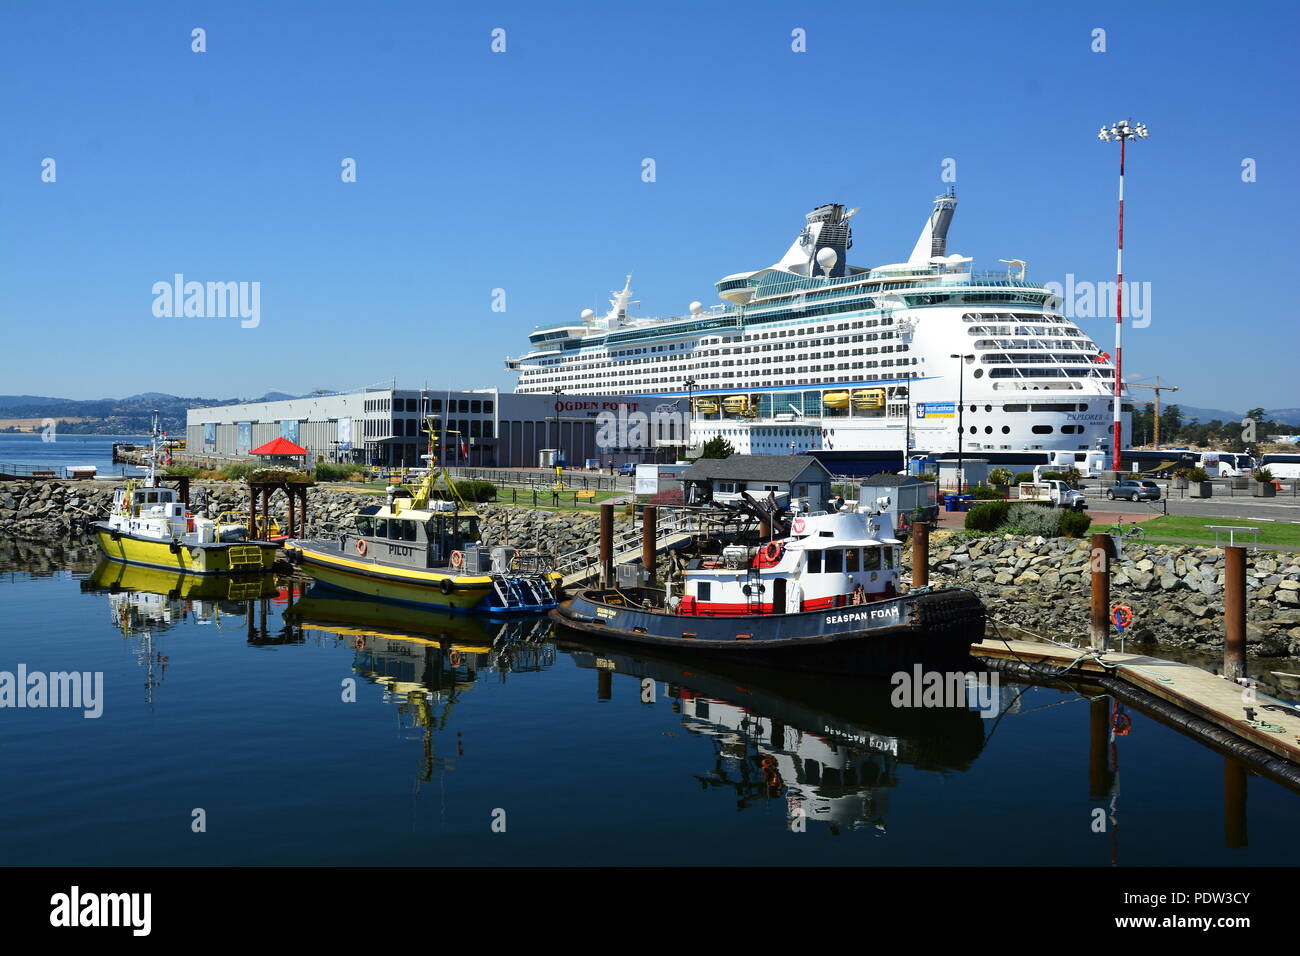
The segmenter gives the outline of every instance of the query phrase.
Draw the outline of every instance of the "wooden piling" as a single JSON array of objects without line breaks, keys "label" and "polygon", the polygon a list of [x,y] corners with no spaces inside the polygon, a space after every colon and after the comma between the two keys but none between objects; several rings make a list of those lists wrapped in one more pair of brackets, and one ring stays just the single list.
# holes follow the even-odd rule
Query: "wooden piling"
[{"label": "wooden piling", "polygon": [[1246,812],[1247,792],[1247,770],[1243,763],[1230,755],[1224,755],[1224,812],[1225,844],[1230,849],[1236,849],[1248,845]]},{"label": "wooden piling", "polygon": [[1110,535],[1093,533],[1090,547],[1091,569],[1090,646],[1094,651],[1103,652],[1108,650],[1110,619],[1109,615],[1110,601],[1110,566],[1113,555],[1113,543]]},{"label": "wooden piling", "polygon": [[646,576],[646,586],[652,587],[656,576],[657,538],[657,509],[653,506],[645,506],[643,510],[642,531],[642,562]]},{"label": "wooden piling", "polygon": [[912,588],[919,588],[928,586],[929,537],[929,523],[921,521],[913,524],[911,532],[912,538]]},{"label": "wooden piling", "polygon": [[1225,548],[1224,617],[1224,676],[1233,681],[1246,676],[1246,568],[1245,549],[1239,545]]},{"label": "wooden piling", "polygon": [[599,536],[599,550],[600,582],[602,587],[612,587],[614,583],[614,562],[613,547],[614,525],[614,503],[602,503],[600,513]]},{"label": "wooden piling", "polygon": [[1089,800],[1100,801],[1108,796],[1112,783],[1108,754],[1108,746],[1110,730],[1110,713],[1111,699],[1106,696],[1099,696],[1089,702]]}]

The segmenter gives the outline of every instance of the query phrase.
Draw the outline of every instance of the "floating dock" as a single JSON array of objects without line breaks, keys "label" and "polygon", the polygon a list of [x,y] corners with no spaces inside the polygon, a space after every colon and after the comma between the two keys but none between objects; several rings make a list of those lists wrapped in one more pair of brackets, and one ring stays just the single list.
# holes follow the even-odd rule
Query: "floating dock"
[{"label": "floating dock", "polygon": [[1182,731],[1213,744],[1250,764],[1257,771],[1300,791],[1300,710],[1259,691],[1194,666],[1139,654],[1110,651],[1099,653],[1086,647],[988,637],[972,647],[971,654],[987,663],[991,669],[1035,680],[1065,680],[1072,675],[1100,685],[1119,699],[1154,714]]}]

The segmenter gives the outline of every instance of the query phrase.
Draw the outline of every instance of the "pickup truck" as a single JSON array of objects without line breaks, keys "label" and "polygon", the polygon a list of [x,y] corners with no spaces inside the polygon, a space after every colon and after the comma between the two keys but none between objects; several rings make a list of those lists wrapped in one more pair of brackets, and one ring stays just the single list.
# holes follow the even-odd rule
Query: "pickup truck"
[{"label": "pickup truck", "polygon": [[1071,508],[1075,510],[1083,510],[1087,508],[1086,496],[1081,492],[1070,487],[1066,482],[1059,480],[1045,480],[1036,482],[1021,482],[1018,486],[1018,499],[1023,502],[1030,502],[1048,504],[1054,507]]}]

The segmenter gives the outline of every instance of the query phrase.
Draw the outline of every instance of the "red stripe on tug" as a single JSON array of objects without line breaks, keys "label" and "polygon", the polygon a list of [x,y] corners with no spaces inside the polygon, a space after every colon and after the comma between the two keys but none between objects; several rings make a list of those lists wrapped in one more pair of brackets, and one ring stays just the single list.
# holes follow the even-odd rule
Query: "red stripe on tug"
[{"label": "red stripe on tug", "polygon": [[[773,603],[753,603],[701,602],[688,594],[682,598],[677,612],[679,616],[723,617],[778,613]],[[851,606],[855,604],[852,593],[801,601],[799,611],[804,612]],[[892,599],[898,595],[890,581],[882,593],[866,593],[864,603]]]}]

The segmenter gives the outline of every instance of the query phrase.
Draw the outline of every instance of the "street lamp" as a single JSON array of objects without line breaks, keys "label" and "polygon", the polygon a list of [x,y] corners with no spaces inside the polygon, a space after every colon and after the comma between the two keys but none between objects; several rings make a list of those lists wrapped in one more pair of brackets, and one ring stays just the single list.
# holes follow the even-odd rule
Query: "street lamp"
[{"label": "street lamp", "polygon": [[691,446],[690,435],[691,425],[693,418],[693,391],[697,384],[696,380],[692,378],[686,378],[683,383],[684,387],[688,389],[688,403],[685,438],[685,445],[688,452]]},{"label": "street lamp", "polygon": [[554,463],[558,463],[560,456],[559,444],[561,439],[560,430],[560,399],[563,393],[563,389],[556,387],[553,391],[556,429],[554,446],[555,456]]},{"label": "street lamp", "polygon": [[1143,123],[1131,124],[1129,120],[1123,120],[1109,127],[1101,127],[1098,136],[1102,142],[1119,142],[1121,150],[1119,180],[1116,313],[1113,395],[1112,456],[1112,470],[1118,472],[1122,469],[1121,453],[1122,443],[1121,428],[1122,356],[1121,345],[1122,319],[1123,273],[1124,179],[1126,144],[1131,139],[1146,139],[1150,133]]},{"label": "street lamp", "polygon": [[975,359],[974,354],[951,353],[950,358],[959,359],[959,365],[958,438],[958,462],[957,495],[963,494],[964,476],[963,441],[964,437],[964,364],[966,359]]}]

